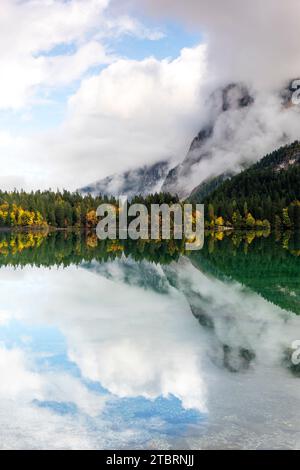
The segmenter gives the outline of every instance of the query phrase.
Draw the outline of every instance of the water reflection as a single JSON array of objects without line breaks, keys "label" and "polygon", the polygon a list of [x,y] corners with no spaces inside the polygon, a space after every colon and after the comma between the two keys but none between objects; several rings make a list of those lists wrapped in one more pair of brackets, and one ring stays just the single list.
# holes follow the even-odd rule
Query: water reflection
[{"label": "water reflection", "polygon": [[[300,318],[290,309],[282,309],[282,299],[276,304],[277,295],[269,301],[261,290],[262,283],[251,288],[243,273],[239,280],[232,275],[234,263],[229,260],[229,254],[241,266],[242,254],[233,255],[225,245],[204,250],[195,257],[178,256],[179,252],[163,249],[162,263],[147,262],[150,256],[158,256],[155,249],[147,247],[139,251],[146,259],[135,260],[124,256],[124,249],[105,249],[86,242],[86,236],[60,234],[26,244],[24,237],[22,245],[5,235],[6,251],[0,254],[0,293],[1,299],[0,322],[0,386],[1,446],[7,448],[299,448],[300,395],[297,374],[292,370],[288,351],[293,340],[300,339]],[[275,264],[282,254],[279,248],[271,249],[269,240],[259,240],[273,260],[274,271],[264,281],[270,291],[279,281],[288,293],[297,280],[280,276],[292,265],[294,275],[296,267],[291,260]],[[259,246],[251,245],[254,254],[264,264]],[[296,256],[282,247],[286,256],[296,261]]]}]

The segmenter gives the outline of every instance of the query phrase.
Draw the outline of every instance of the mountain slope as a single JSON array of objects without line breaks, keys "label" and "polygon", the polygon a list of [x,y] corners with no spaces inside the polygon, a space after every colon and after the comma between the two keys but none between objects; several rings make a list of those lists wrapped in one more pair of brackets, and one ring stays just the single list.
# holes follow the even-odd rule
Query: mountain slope
[{"label": "mountain slope", "polygon": [[229,179],[233,176],[233,173],[229,172],[224,172],[224,173],[218,176],[213,178],[209,178],[204,181],[193,190],[188,198],[189,201],[193,203],[200,202],[206,197],[208,196],[215,190],[225,181]]},{"label": "mountain slope", "polygon": [[[286,189],[292,189],[296,199],[300,194],[300,185],[298,188],[298,173],[300,169],[300,142],[297,141],[292,144],[282,147],[261,159],[260,161],[252,166],[222,183],[211,195],[203,199],[228,198],[234,198],[238,199],[248,197],[252,197],[254,193],[259,193],[266,198],[267,195],[274,196],[275,191],[279,193],[280,197],[286,197]],[[290,176],[291,178],[292,188],[287,181]]]},{"label": "mountain slope", "polygon": [[127,171],[122,173],[111,175],[79,190],[79,191],[83,193],[96,195],[100,194],[110,196],[115,196],[124,195],[131,197],[137,194],[145,195],[160,191],[161,186],[169,168],[168,162],[163,161],[154,164]]},{"label": "mountain slope", "polygon": [[213,214],[232,221],[234,217],[246,216],[250,213],[256,219],[268,219],[271,224],[283,222],[287,227],[294,222],[300,228],[300,143],[297,141],[292,144],[282,147],[268,155],[248,169],[224,182],[212,193],[201,200],[196,198],[196,202],[203,202],[209,210],[211,219]]},{"label": "mountain slope", "polygon": [[[293,102],[292,97],[295,91],[293,79],[285,85],[281,90],[250,91],[247,86],[239,83],[234,83],[216,90],[207,96],[205,107],[206,114],[202,118],[202,128],[193,141],[184,160],[178,165],[170,170],[163,185],[162,190],[183,198],[188,197],[192,190],[203,183],[210,183],[213,178],[224,178],[227,173],[235,174],[248,167],[264,155],[283,145],[288,144],[299,138],[300,132],[300,108]],[[221,182],[216,179],[215,183]]]}]

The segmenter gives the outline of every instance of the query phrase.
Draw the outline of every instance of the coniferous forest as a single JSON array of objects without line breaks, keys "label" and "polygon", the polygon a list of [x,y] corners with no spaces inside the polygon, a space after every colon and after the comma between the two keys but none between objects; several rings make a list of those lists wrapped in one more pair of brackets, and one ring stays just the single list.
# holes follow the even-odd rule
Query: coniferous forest
[{"label": "coniferous forest", "polygon": [[268,155],[248,169],[229,179],[220,184],[219,187],[201,200],[197,200],[197,194],[193,198],[193,202],[203,202],[206,210],[206,225],[210,227],[219,226],[224,226],[242,229],[266,228],[270,227],[278,229],[300,229],[300,143],[297,141],[290,145],[282,147]]},{"label": "coniferous forest", "polygon": [[[81,228],[94,228],[98,221],[96,214],[97,207],[102,204],[107,203],[112,205],[117,208],[119,203],[118,199],[113,197],[101,196],[83,195],[78,192],[62,191],[38,191],[29,193],[16,190],[12,192],[6,192],[0,191],[0,227],[9,227],[13,228],[30,227],[41,227],[64,228],[72,227]],[[139,196],[135,196],[130,203],[139,203],[143,204],[150,210],[151,204],[160,204],[165,203],[169,204],[179,202],[178,198],[166,193],[156,193],[145,197]]]}]

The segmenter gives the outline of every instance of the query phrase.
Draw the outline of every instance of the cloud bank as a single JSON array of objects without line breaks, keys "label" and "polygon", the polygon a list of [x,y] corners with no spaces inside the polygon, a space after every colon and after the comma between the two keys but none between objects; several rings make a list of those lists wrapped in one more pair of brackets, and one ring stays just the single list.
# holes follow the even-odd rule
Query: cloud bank
[{"label": "cloud bank", "polygon": [[148,14],[154,14],[159,17],[174,18],[186,24],[189,28],[194,27],[202,32],[208,45],[208,56],[210,79],[249,82],[259,87],[278,87],[287,79],[299,76],[300,53],[298,32],[300,15],[300,3],[296,0],[288,0],[284,2],[280,0],[256,0],[249,2],[237,0],[229,0],[225,2],[221,0],[188,0],[184,2],[177,0],[139,0],[129,2],[144,11],[144,7]]},{"label": "cloud bank", "polygon": [[[162,158],[179,159],[184,152],[187,138],[191,138],[196,130],[195,118],[199,109],[199,85],[204,69],[205,46],[183,49],[178,59],[147,57],[143,60],[132,60],[118,55],[109,44],[109,40],[129,36],[138,40],[158,41],[164,36],[157,28],[149,28],[122,7],[116,15],[110,7],[110,0],[54,0],[49,2],[28,0],[23,2],[4,0],[1,5],[2,14],[0,22],[0,63],[2,71],[0,79],[0,111],[4,117],[0,123],[0,153],[3,158],[1,184],[2,189],[64,187],[75,189],[114,172],[156,162]],[[16,131],[12,125],[5,125],[6,116],[16,116],[29,121],[40,105],[49,105],[49,113],[62,105],[66,100],[66,111],[62,124],[42,132],[33,128],[28,132],[23,122]]]},{"label": "cloud bank", "polygon": [[[66,178],[68,167],[77,175],[77,188],[95,180],[110,172],[114,173],[126,169],[132,169],[147,163],[154,163],[160,160],[178,159],[185,153],[187,135],[191,140],[197,128],[196,117],[200,111],[199,86],[201,79],[205,57],[205,47],[201,45],[192,49],[183,49],[180,56],[174,60],[166,59],[161,61],[151,57],[141,61],[120,59],[102,71],[99,75],[83,80],[79,89],[71,98],[69,102],[68,116],[61,129],[56,134],[55,143],[50,136],[49,147],[51,154],[47,155],[47,160],[51,159],[51,155],[55,155],[56,159],[61,159],[65,167],[64,175]],[[67,186],[72,184],[72,180],[63,180]],[[59,174],[55,174],[52,179],[59,179]]]}]

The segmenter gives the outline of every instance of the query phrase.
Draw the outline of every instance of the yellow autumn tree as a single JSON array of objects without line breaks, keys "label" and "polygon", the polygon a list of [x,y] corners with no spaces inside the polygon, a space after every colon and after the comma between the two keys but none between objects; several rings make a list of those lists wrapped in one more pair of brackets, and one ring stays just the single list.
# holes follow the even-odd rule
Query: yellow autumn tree
[{"label": "yellow autumn tree", "polygon": [[215,219],[215,224],[218,226],[224,226],[224,220],[222,216],[220,216]]},{"label": "yellow autumn tree", "polygon": [[96,226],[98,221],[97,217],[96,212],[95,210],[90,210],[86,215],[86,225],[90,227],[94,227]]}]

